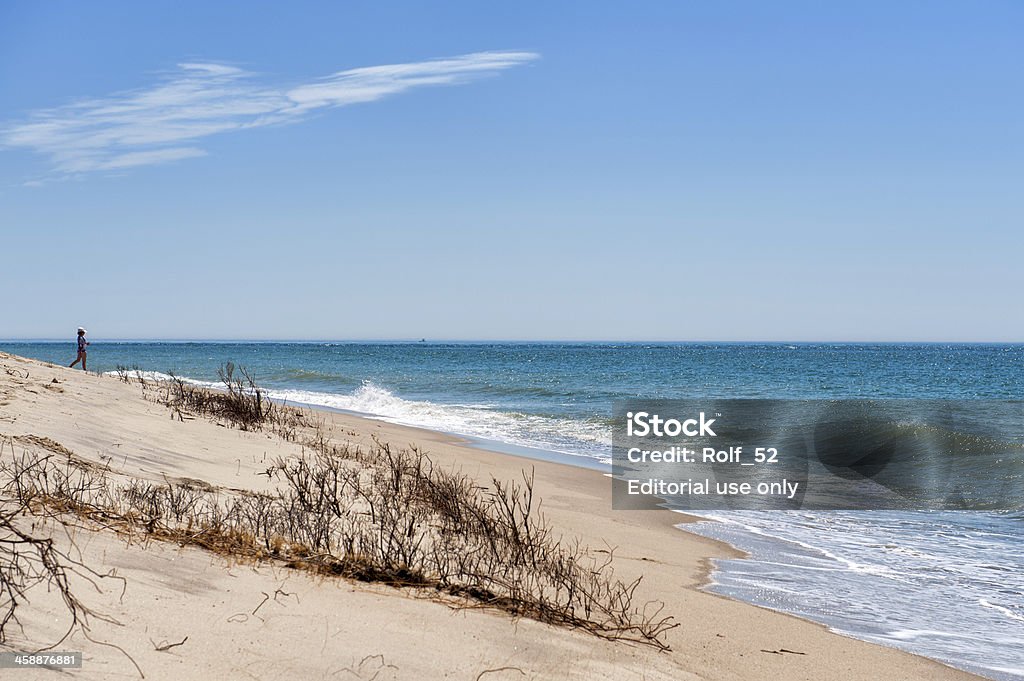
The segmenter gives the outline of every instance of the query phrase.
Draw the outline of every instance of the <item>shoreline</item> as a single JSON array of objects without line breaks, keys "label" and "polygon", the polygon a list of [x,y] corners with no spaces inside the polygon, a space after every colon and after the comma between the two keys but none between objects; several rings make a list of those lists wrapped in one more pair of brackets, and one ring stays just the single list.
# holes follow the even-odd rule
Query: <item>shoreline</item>
[{"label": "shoreline", "polygon": [[[420,635],[429,630],[485,631],[491,638],[471,644],[488,649],[494,663],[513,656],[523,666],[522,650],[543,648],[547,668],[531,667],[537,678],[564,678],[586,658],[589,665],[579,678],[622,678],[625,669],[640,669],[650,678],[692,678],[725,679],[780,677],[785,679],[860,678],[952,679],[981,678],[927,658],[832,632],[825,625],[707,591],[714,559],[739,557],[744,554],[726,543],[687,532],[682,526],[701,519],[665,509],[611,511],[609,479],[597,470],[478,448],[459,436],[326,409],[307,407],[323,417],[334,437],[365,445],[374,436],[395,446],[419,445],[437,465],[454,468],[485,484],[492,477],[509,480],[532,468],[542,512],[560,534],[579,537],[592,547],[615,547],[615,568],[628,579],[643,573],[642,600],[662,600],[681,625],[669,633],[670,653],[659,653],[489,611],[468,612],[456,623],[444,605],[413,599],[391,588],[350,584],[309,586],[315,602],[351,587],[360,599],[369,594],[386,613],[414,613]],[[14,415],[13,420],[0,419],[0,435],[47,437],[85,458],[98,462],[103,456],[126,472],[156,481],[165,476],[196,478],[229,489],[261,489],[260,457],[292,453],[296,448],[261,435],[218,427],[204,420],[170,421],[164,407],[141,399],[136,385],[0,353],[0,363],[32,370],[22,383],[0,373],[0,416]],[[401,669],[437,663],[450,670],[474,654],[456,645],[438,660],[418,660],[423,651],[401,645],[401,637],[392,636],[388,656]],[[124,560],[137,567],[174,551],[168,547],[118,547],[119,537],[95,536],[89,543],[104,547],[101,556],[133,554]],[[187,582],[164,597],[181,598],[201,609],[220,594],[216,587],[197,594]],[[195,549],[180,549],[186,561],[211,564],[211,584],[219,584],[218,558]],[[271,565],[252,568],[262,576],[287,569]],[[137,607],[129,615],[156,627]],[[396,624],[388,617],[382,626],[393,635]],[[370,631],[370,640],[381,646],[380,632]],[[220,645],[241,645],[228,636]],[[476,656],[480,665],[491,658]]]},{"label": "shoreline", "polygon": [[[750,552],[723,539],[686,527],[702,523],[714,524],[721,522],[713,517],[705,517],[684,511],[668,509],[663,506],[661,498],[648,495],[636,498],[638,509],[667,514],[665,521],[688,536],[710,541],[722,551],[722,555],[709,556],[703,561],[704,573],[700,581],[691,587],[708,594],[814,624],[835,635],[915,655],[952,669],[988,679],[983,672],[956,666],[949,662],[839,629],[825,621],[805,615],[746,599],[741,596],[716,591],[709,588],[719,584],[714,578],[716,571],[723,570],[716,563],[720,560],[756,560]],[[479,437],[436,430],[420,426],[398,423],[388,417],[354,412],[313,404],[304,404],[303,407],[369,421],[378,421],[412,431],[448,438],[453,445],[466,446],[487,453],[531,462],[540,461],[548,464],[601,474],[613,484],[618,484],[610,475],[610,467],[599,463],[587,466],[584,462],[597,461],[584,456],[560,452],[551,452],[539,449],[495,442],[501,449],[487,448],[491,441]],[[767,541],[782,546],[788,543],[783,539],[768,536]],[[620,509],[612,512],[628,513],[635,509]]]},{"label": "shoreline", "polygon": [[[850,633],[835,630],[826,623],[796,614],[714,591],[707,588],[715,584],[716,560],[751,560],[751,554],[727,541],[689,530],[687,526],[702,523],[719,523],[716,519],[703,517],[682,511],[663,508],[660,498],[648,495],[637,498],[638,506],[634,509],[611,510],[611,488],[606,499],[608,512],[630,514],[639,511],[652,516],[660,526],[670,529],[689,540],[696,540],[708,546],[708,555],[699,558],[700,573],[694,582],[683,587],[731,603],[737,603],[813,626],[831,635],[919,658],[972,679],[989,679],[989,677],[955,666],[943,661],[883,643],[858,637]],[[500,457],[517,461],[556,467],[587,474],[597,474],[613,485],[619,483],[596,467],[575,464],[570,461],[586,457],[558,452],[560,461],[548,457],[552,452],[526,447],[511,446],[505,451],[486,448],[487,441],[482,438],[398,423],[377,415],[357,413],[313,404],[300,405],[316,412],[335,415],[344,420],[353,419],[355,423],[363,422],[384,424],[400,433],[406,433],[423,441],[434,440],[455,447],[479,452],[487,456]],[[526,450],[538,452],[536,456],[529,455]]]}]

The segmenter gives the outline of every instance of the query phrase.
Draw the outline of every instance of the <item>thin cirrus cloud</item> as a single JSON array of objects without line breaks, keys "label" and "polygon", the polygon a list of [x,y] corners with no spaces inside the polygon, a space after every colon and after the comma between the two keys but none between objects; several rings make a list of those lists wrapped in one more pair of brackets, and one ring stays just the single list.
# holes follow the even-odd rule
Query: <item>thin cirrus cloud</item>
[{"label": "thin cirrus cloud", "polygon": [[338,72],[311,82],[288,87],[261,84],[254,74],[229,65],[214,63],[185,63],[150,87],[77,102],[28,114],[27,118],[0,127],[0,147],[27,149],[47,157],[54,174],[65,176],[100,171],[120,170],[206,155],[197,142],[212,135],[270,125],[297,123],[315,111],[370,102],[419,87],[457,85],[476,77],[486,76],[536,60],[540,55],[530,52],[495,51],[417,62],[357,68]]}]

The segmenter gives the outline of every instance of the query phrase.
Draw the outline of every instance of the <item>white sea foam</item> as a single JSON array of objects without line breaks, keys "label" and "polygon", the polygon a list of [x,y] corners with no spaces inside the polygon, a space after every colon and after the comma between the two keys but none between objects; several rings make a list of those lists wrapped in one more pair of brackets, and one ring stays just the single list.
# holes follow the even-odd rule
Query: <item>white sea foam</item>
[{"label": "white sea foam", "polygon": [[978,600],[979,604],[987,608],[993,609],[1001,613],[1007,617],[1019,621],[1024,622],[1024,616],[1018,614],[1007,608],[990,602],[986,599],[983,598]]},{"label": "white sea foam", "polygon": [[[126,372],[129,378],[135,379],[141,378],[147,381],[153,381],[158,382],[179,379],[186,383],[203,387],[218,388],[224,388],[223,383],[219,382],[203,381],[179,376],[175,376],[157,371],[151,371],[133,370],[131,369]],[[120,377],[121,373],[118,371],[108,371],[103,373],[103,376]]]},{"label": "white sea foam", "polygon": [[1020,571],[1012,568],[1024,558],[1019,542],[1007,542],[997,517],[984,514],[885,511],[867,512],[788,512],[766,513],[733,511],[699,514],[720,522],[686,525],[684,529],[724,540],[750,553],[750,559],[719,561],[711,590],[821,621],[837,631],[863,639],[909,649],[997,679],[1018,679],[1024,662],[1024,651],[1020,647],[1024,614],[1019,600],[1024,588]]},{"label": "white sea foam", "polygon": [[288,402],[350,411],[396,423],[456,434],[488,439],[515,445],[595,458],[607,463],[609,459],[611,435],[605,426],[593,422],[498,410],[488,404],[445,404],[424,400],[406,400],[385,389],[366,380],[361,387],[347,394],[287,389],[277,389],[266,392],[271,398]]},{"label": "white sea foam", "polygon": [[[607,426],[592,421],[567,419],[499,410],[488,404],[445,404],[423,400],[409,400],[397,397],[391,391],[365,380],[361,387],[350,393],[332,393],[291,389],[269,389],[265,392],[270,398],[284,402],[349,411],[390,422],[460,435],[482,438],[515,445],[593,458],[605,463],[610,463],[611,434]],[[188,384],[223,390],[223,383],[170,375],[162,372],[128,370],[129,377],[140,377],[148,381],[167,381],[177,378]],[[108,371],[104,375],[119,377],[118,371]]]}]

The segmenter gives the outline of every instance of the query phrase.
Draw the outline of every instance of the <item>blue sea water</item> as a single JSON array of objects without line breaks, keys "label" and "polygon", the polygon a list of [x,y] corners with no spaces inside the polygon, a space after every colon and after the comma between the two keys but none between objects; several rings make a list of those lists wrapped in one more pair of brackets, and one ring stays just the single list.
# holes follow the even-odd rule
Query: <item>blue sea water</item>
[{"label": "blue sea water", "polygon": [[[627,398],[875,398],[1021,399],[1024,395],[1024,344],[815,344],[402,343],[98,342],[90,345],[90,370],[111,371],[118,365],[135,366],[153,376],[172,373],[200,382],[216,383],[218,367],[228,361],[249,368],[277,399],[368,414],[397,422],[466,435],[530,451],[555,452],[582,465],[599,466],[610,457],[612,401]],[[915,652],[997,679],[1024,679],[1024,512],[736,512],[705,514],[720,522],[694,524],[686,529],[728,541],[752,554],[750,559],[719,561],[711,590],[822,622],[839,632]],[[0,350],[67,365],[75,356],[73,340],[62,343],[0,341]]]}]

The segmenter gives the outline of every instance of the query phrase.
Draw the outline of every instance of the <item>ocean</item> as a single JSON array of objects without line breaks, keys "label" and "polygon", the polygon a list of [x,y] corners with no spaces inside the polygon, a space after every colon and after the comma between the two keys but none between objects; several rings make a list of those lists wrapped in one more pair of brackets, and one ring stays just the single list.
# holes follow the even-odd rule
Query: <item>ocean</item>
[{"label": "ocean", "polygon": [[[351,411],[400,423],[468,436],[497,449],[605,470],[610,459],[612,402],[629,398],[849,398],[1024,399],[1024,344],[665,343],[329,342],[93,342],[89,349],[89,370],[112,371],[119,365],[134,366],[156,378],[171,372],[197,382],[215,384],[219,367],[229,360],[252,371],[272,397],[285,401]],[[840,633],[915,652],[997,680],[1024,679],[1024,512],[793,511],[755,512],[702,512],[717,521],[686,526],[688,530],[726,541],[750,553],[750,559],[718,561],[709,590],[824,623]],[[66,342],[0,342],[0,350],[66,365],[76,357],[72,338]]]}]

